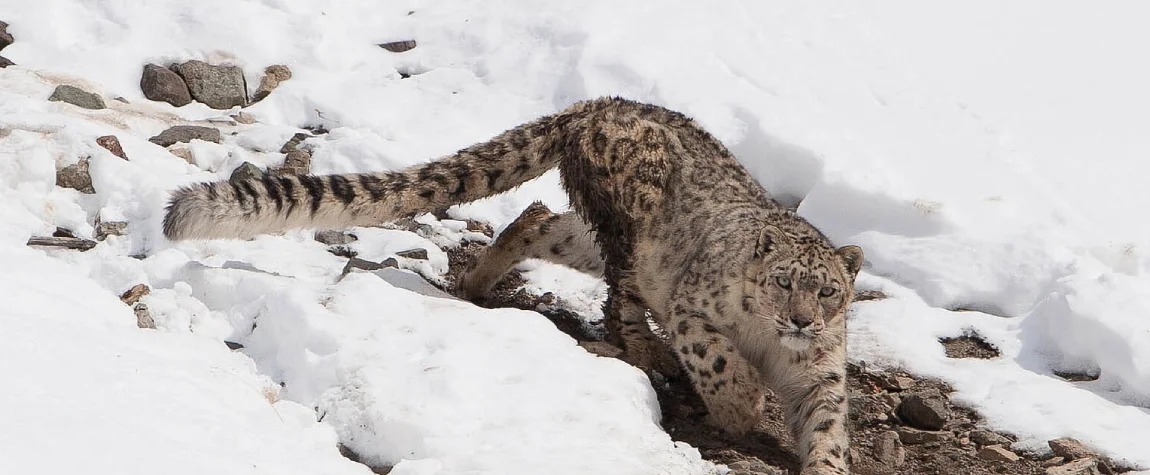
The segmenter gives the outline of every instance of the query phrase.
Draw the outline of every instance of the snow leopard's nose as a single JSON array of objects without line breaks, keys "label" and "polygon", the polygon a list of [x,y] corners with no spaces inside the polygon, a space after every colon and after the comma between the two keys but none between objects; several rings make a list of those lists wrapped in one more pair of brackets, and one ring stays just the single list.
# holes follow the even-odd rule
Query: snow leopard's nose
[{"label": "snow leopard's nose", "polygon": [[790,320],[798,329],[803,329],[811,325],[814,321],[814,317],[809,315],[795,314],[791,314]]}]

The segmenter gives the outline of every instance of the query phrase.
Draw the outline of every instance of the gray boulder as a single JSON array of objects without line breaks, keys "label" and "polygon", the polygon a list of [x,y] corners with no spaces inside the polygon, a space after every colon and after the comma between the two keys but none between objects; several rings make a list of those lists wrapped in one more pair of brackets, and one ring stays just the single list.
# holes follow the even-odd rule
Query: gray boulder
[{"label": "gray boulder", "polygon": [[192,98],[215,109],[229,109],[235,106],[244,106],[248,103],[247,99],[246,82],[242,71],[238,66],[214,65],[195,60],[191,60],[174,66],[174,70],[184,79]]}]

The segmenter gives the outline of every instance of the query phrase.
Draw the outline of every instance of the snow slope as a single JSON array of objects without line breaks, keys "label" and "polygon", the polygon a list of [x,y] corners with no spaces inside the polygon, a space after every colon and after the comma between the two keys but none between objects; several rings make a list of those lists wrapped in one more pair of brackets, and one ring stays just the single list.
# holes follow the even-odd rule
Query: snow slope
[{"label": "snow slope", "polygon": [[[630,462],[659,466],[669,473],[702,473],[711,469],[657,430],[651,390],[634,370],[584,353],[532,314],[479,310],[433,295],[406,274],[357,275],[335,282],[343,263],[302,232],[244,242],[168,243],[159,236],[159,221],[166,191],[182,183],[226,177],[241,162],[275,166],[283,156],[273,152],[301,126],[322,125],[332,133],[310,140],[317,173],[392,169],[434,158],[581,99],[616,93],[688,112],[723,141],[781,201],[793,204],[837,242],[863,245],[869,259],[859,288],[883,290],[893,298],[858,305],[851,321],[852,357],[944,379],[995,428],[1016,433],[1021,449],[1041,449],[1047,439],[1070,435],[1122,461],[1150,468],[1150,222],[1140,218],[1150,206],[1145,186],[1150,72],[1150,34],[1141,24],[1150,6],[1132,0],[1092,4],[1064,1],[926,3],[907,0],[830,5],[799,2],[439,2],[152,1],[145,5],[49,0],[0,8],[17,41],[2,53],[21,66],[0,70],[0,245],[32,262],[23,240],[61,226],[91,236],[93,218],[130,221],[131,236],[112,238],[86,254],[36,251],[66,264],[72,279],[113,295],[143,281],[156,289],[146,300],[173,349],[225,338],[245,343],[254,369],[202,347],[204,364],[227,360],[250,378],[284,382],[281,398],[321,410],[323,425],[295,424],[297,434],[336,432],[341,441],[379,464],[403,463],[393,473],[517,472],[546,450],[558,469],[613,460],[618,473],[635,473]],[[194,166],[145,141],[173,122],[221,116],[197,103],[178,109],[144,100],[137,86],[142,63],[190,60],[235,61],[254,85],[267,64],[288,64],[294,76],[264,101],[247,109],[261,124],[226,127],[224,144],[194,143]],[[566,203],[551,174],[506,196],[453,209],[453,215],[504,224],[535,198],[559,208]],[[95,112],[44,101],[56,83],[76,84],[131,102]],[[975,331],[1003,350],[1002,359],[947,360],[936,339]],[[91,154],[96,196],[52,188],[54,169]],[[377,256],[431,243],[409,232],[357,230]],[[124,324],[132,315],[82,302],[47,316],[91,312]],[[92,143],[96,135],[117,134],[131,161],[116,159]],[[579,281],[566,290],[572,298],[593,301],[602,288]],[[420,43],[412,52],[390,54],[374,44],[413,38]],[[1100,374],[1098,381],[1071,383],[1054,376],[1056,370]],[[540,265],[532,286],[547,290],[559,275]],[[523,451],[488,458],[499,441],[516,441]],[[446,258],[433,249],[424,273],[444,272]],[[99,345],[75,337],[76,352],[98,354]],[[54,273],[20,288],[48,288]],[[133,330],[110,337],[135,342]],[[53,333],[46,325],[20,331]],[[256,420],[250,430],[272,430]],[[24,438],[32,448],[46,439]]]}]

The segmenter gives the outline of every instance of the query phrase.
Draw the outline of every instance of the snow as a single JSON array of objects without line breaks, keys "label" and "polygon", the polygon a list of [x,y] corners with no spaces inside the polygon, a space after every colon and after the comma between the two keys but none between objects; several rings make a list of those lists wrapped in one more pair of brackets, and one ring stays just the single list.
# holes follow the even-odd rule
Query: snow
[{"label": "snow", "polygon": [[[1,9],[16,42],[1,53],[19,65],[0,70],[0,288],[17,298],[0,298],[0,380],[19,389],[0,396],[10,410],[0,435],[0,473],[142,473],[162,468],[183,473],[367,473],[335,451],[336,440],[397,474],[467,473],[711,473],[717,470],[658,429],[654,394],[642,374],[614,360],[592,357],[532,312],[479,309],[438,294],[411,270],[433,280],[447,269],[441,245],[479,237],[452,221],[421,218],[431,233],[356,228],[355,250],[377,261],[413,247],[430,251],[427,263],[400,259],[403,269],[340,276],[344,264],[303,230],[241,242],[169,243],[158,231],[168,191],[184,183],[224,178],[244,160],[265,168],[282,162],[279,146],[305,125],[332,131],[306,140],[317,174],[392,169],[430,160],[581,99],[616,93],[687,112],[728,145],[765,186],[841,244],[861,244],[868,257],[858,288],[884,290],[891,298],[858,304],[850,320],[851,358],[946,380],[994,428],[1018,435],[1018,449],[1041,450],[1048,439],[1070,435],[1125,463],[1150,468],[1150,223],[1141,217],[1150,206],[1145,186],[1150,69],[1136,59],[1150,56],[1145,4],[1131,0],[1089,5],[1066,1],[926,3],[909,0],[828,5],[801,2],[438,2],[151,1],[146,4],[45,0]],[[178,108],[144,99],[138,85],[142,65],[192,59],[234,62],[254,86],[266,65],[288,64],[294,77],[246,112],[260,119],[256,125],[222,125],[223,143],[193,142],[191,164],[146,140],[172,124],[227,117],[198,103]],[[558,212],[567,206],[554,173],[503,196],[451,209],[450,215],[504,225],[537,198]],[[602,283],[547,264],[528,263],[529,292],[552,292],[590,319],[599,318]],[[28,250],[26,239],[64,227],[91,239],[96,218],[129,221],[128,236],[113,236],[88,252]],[[977,333],[1003,352],[994,360],[947,359],[937,338]],[[89,156],[96,195],[54,187],[54,170]],[[64,82],[101,93],[110,109],[91,112],[45,99]],[[114,297],[139,282],[154,288],[145,299],[159,330],[135,330],[133,313]],[[117,135],[130,161],[120,160],[93,143],[96,136]],[[413,38],[419,47],[396,55],[375,44]],[[1055,372],[1099,374],[1095,382],[1064,382]],[[228,352],[220,340],[244,343],[241,353]]]}]

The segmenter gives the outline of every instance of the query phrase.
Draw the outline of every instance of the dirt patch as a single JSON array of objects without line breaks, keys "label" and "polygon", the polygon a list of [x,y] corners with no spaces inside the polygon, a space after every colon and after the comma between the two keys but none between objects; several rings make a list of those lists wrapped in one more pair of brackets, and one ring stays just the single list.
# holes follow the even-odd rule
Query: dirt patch
[{"label": "dirt patch", "polygon": [[982,339],[977,333],[969,332],[962,336],[954,338],[946,338],[940,339],[940,343],[944,346],[947,356],[951,358],[968,358],[991,359],[1000,356],[1000,351],[994,346]]}]

